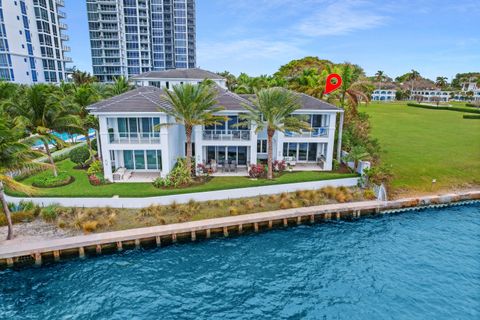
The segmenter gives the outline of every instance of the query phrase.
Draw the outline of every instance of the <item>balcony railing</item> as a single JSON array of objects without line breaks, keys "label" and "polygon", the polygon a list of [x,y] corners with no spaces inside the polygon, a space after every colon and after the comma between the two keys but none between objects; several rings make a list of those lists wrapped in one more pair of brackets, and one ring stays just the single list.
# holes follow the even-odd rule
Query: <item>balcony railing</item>
[{"label": "balcony railing", "polygon": [[285,133],[285,137],[313,137],[311,138],[320,137],[328,137],[328,133],[329,129],[328,127],[316,127],[311,129],[313,130],[311,131],[304,131],[299,133],[287,131]]},{"label": "balcony railing", "polygon": [[103,136],[108,136],[108,140],[110,144],[160,144],[160,132],[113,132],[115,133],[103,134]]},{"label": "balcony railing", "polygon": [[203,140],[208,140],[229,141],[247,141],[251,139],[251,135],[250,130],[204,130],[203,133]]}]

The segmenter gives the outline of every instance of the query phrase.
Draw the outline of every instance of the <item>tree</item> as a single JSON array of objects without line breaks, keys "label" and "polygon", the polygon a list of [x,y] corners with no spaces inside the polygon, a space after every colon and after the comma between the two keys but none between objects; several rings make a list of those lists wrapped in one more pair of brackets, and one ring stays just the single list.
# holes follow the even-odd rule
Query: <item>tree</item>
[{"label": "tree", "polygon": [[91,140],[90,142],[89,132],[92,127],[92,120],[90,115],[87,109],[88,106],[100,100],[100,97],[96,91],[89,84],[85,84],[74,88],[74,91],[71,97],[74,105],[75,112],[78,116],[80,120],[82,132],[85,137],[89,151],[92,153]]},{"label": "tree", "polygon": [[7,221],[8,229],[7,240],[13,239],[13,226],[10,211],[4,193],[4,187],[6,186],[11,189],[29,193],[31,191],[29,187],[18,182],[11,177],[10,173],[16,171],[21,171],[38,167],[45,166],[45,164],[31,161],[38,156],[38,153],[32,150],[30,146],[21,140],[24,133],[24,128],[9,118],[7,114],[0,110],[0,201]]},{"label": "tree", "polygon": [[55,143],[61,147],[65,142],[55,135],[53,131],[62,132],[78,130],[80,123],[78,117],[70,113],[71,110],[68,109],[64,99],[56,92],[57,88],[53,86],[42,84],[37,84],[28,88],[14,100],[7,102],[7,110],[23,124],[27,133],[35,136],[35,138],[42,141],[48,158],[53,170],[54,176],[58,176],[57,171],[50,149],[50,144]]},{"label": "tree", "polygon": [[256,98],[252,100],[253,106],[244,103],[243,106],[248,112],[239,116],[246,123],[252,123],[256,125],[256,131],[259,132],[266,129],[267,133],[268,170],[267,179],[273,179],[273,149],[272,140],[276,131],[285,132],[285,131],[298,132],[302,130],[311,130],[309,124],[292,115],[300,106],[297,95],[290,91],[283,88],[273,87],[275,88],[262,89],[256,93]]},{"label": "tree", "polygon": [[385,75],[384,71],[383,71],[380,70],[375,73],[375,80],[378,82],[383,82],[385,79]]},{"label": "tree", "polygon": [[160,98],[162,101],[167,103],[167,107],[159,107],[160,110],[175,119],[176,123],[182,124],[185,128],[186,142],[186,166],[191,169],[192,147],[192,135],[193,127],[199,125],[207,126],[218,123],[220,120],[225,121],[226,117],[218,116],[214,114],[224,109],[222,107],[216,106],[217,102],[216,98],[217,94],[214,87],[206,85],[193,85],[188,83],[173,86],[173,91],[167,90]]},{"label": "tree", "polygon": [[368,103],[370,101],[366,92],[371,89],[367,88],[372,85],[367,81],[360,80],[360,76],[355,70],[355,66],[347,63],[333,69],[342,76],[342,84],[339,91],[340,98],[339,98],[342,108],[345,108],[346,102],[351,106],[354,113],[357,113],[357,109],[359,104],[362,100]]},{"label": "tree", "polygon": [[435,81],[436,86],[442,89],[446,87],[448,84],[447,80],[449,79],[446,77],[442,77],[440,76],[436,78],[436,83]]},{"label": "tree", "polygon": [[229,91],[230,91],[234,92],[237,85],[237,81],[236,76],[227,71],[223,71],[223,72],[216,73],[226,79],[226,85]]},{"label": "tree", "polygon": [[354,162],[354,169],[353,167],[354,172],[356,172],[358,168],[359,161],[363,160],[369,157],[370,156],[366,149],[362,146],[361,145],[357,145],[352,147],[348,154],[345,158],[346,161],[349,162],[351,161]]},{"label": "tree", "polygon": [[413,92],[415,87],[415,82],[421,78],[420,73],[417,71],[412,69],[409,75],[407,76],[407,80],[411,82],[411,92]]},{"label": "tree", "polygon": [[80,86],[78,85],[90,84],[98,81],[96,77],[91,75],[90,73],[78,70],[74,70],[74,71],[72,74],[72,79],[75,85]]},{"label": "tree", "polygon": [[107,93],[110,97],[122,94],[132,89],[133,88],[129,83],[127,79],[123,76],[121,76],[117,78],[116,77],[114,83],[110,85],[106,88]]}]

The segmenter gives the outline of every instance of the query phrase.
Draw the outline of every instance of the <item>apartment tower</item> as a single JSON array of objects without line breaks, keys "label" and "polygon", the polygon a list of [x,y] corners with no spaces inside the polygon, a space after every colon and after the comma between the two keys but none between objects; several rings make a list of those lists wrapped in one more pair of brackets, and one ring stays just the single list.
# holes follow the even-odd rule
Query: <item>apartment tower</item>
[{"label": "apartment tower", "polygon": [[195,11],[195,0],[87,0],[87,6],[92,56],[93,73],[101,82],[110,82],[120,76],[131,77],[145,72],[181,68],[195,68],[196,64]]},{"label": "apartment tower", "polygon": [[58,8],[64,7],[64,0],[0,0],[0,80],[25,84],[29,84],[41,82],[58,83],[66,79],[66,71],[65,64],[71,62],[71,58],[64,55],[71,49],[65,44],[69,37],[64,33],[68,26],[61,21],[66,18],[66,14]]}]

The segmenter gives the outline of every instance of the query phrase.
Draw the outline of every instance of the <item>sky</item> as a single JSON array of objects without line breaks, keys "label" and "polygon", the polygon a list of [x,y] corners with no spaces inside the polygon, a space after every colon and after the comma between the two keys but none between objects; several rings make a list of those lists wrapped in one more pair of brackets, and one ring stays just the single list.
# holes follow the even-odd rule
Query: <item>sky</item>
[{"label": "sky", "polygon": [[[197,67],[217,72],[227,70],[237,75],[242,72],[255,76],[275,73],[281,65],[306,56],[315,56],[338,63],[346,61],[360,65],[369,76],[379,70],[394,78],[415,68],[423,76],[434,79],[438,76],[454,77],[456,73],[471,72],[480,72],[480,0],[340,0],[336,1],[326,0],[196,0],[197,18]],[[65,10],[67,14],[70,54],[77,68],[91,72],[91,58],[85,0],[65,0]]]}]

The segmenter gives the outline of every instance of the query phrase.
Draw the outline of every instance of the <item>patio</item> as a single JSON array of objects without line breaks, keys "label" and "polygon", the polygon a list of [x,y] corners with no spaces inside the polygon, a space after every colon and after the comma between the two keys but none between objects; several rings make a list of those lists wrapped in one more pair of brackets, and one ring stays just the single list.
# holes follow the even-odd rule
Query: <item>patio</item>
[{"label": "patio", "polygon": [[157,178],[160,176],[160,172],[142,172],[130,171],[126,170],[128,171],[123,175],[122,179],[115,180],[114,182],[129,183],[148,183],[152,182]]}]

